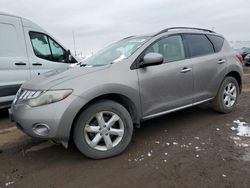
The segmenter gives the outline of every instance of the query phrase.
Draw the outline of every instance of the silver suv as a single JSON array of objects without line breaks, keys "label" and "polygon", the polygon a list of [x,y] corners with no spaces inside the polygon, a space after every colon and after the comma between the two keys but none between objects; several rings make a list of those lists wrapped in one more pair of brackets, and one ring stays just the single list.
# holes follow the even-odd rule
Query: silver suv
[{"label": "silver suv", "polygon": [[10,115],[17,124],[17,126],[27,134],[33,137],[52,140],[62,143],[66,148],[71,138],[79,150],[88,157],[96,159],[111,157],[119,154],[126,149],[131,140],[134,127],[139,127],[141,121],[146,120],[175,111],[194,106],[208,101],[217,112],[228,113],[235,109],[238,97],[242,87],[242,65],[224,37],[210,30],[195,28],[178,27],[176,28],[169,28],[152,35],[138,36],[131,36],[114,43],[82,62],[81,67],[62,71],[55,71],[49,72],[23,84],[18,92],[10,110]]}]

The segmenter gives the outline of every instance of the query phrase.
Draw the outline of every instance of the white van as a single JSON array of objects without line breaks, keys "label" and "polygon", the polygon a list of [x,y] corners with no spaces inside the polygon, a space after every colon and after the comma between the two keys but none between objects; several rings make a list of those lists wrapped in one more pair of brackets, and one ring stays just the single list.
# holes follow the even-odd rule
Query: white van
[{"label": "white van", "polygon": [[0,12],[0,108],[4,108],[9,106],[20,86],[24,82],[40,74],[53,69],[66,69],[77,63],[76,59],[70,53],[70,51],[65,48],[59,43],[49,34],[36,24],[24,18]]}]

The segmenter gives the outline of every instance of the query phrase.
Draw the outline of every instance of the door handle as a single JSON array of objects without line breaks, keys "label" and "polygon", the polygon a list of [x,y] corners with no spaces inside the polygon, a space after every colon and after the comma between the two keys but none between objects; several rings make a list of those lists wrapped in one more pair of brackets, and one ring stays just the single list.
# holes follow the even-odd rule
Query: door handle
[{"label": "door handle", "polygon": [[42,66],[42,64],[40,63],[34,63],[31,65],[36,66]]},{"label": "door handle", "polygon": [[218,64],[222,64],[226,62],[225,59],[219,59],[218,62]]},{"label": "door handle", "polygon": [[179,72],[184,73],[188,72],[192,70],[192,68],[185,67]]},{"label": "door handle", "polygon": [[25,66],[27,64],[23,62],[17,62],[19,63],[15,63],[15,65],[20,66]]}]

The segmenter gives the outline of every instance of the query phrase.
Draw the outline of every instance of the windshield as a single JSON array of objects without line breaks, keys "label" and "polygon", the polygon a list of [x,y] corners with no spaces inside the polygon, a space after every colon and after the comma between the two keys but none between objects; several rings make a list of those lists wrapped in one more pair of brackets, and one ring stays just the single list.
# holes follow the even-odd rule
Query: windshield
[{"label": "windshield", "polygon": [[131,55],[147,41],[148,41],[150,37],[131,37],[133,38],[128,38],[114,43],[101,50],[92,56],[83,61],[82,62],[83,65],[94,65],[92,66],[104,65],[117,62],[127,58]]}]

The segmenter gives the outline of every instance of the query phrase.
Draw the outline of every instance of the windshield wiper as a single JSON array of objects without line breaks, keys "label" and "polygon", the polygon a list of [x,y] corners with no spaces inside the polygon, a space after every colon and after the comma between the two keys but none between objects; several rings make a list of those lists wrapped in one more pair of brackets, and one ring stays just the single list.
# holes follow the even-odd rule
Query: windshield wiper
[{"label": "windshield wiper", "polygon": [[86,64],[82,64],[81,62],[80,67],[84,67],[88,65]]}]

